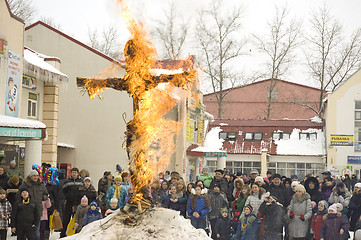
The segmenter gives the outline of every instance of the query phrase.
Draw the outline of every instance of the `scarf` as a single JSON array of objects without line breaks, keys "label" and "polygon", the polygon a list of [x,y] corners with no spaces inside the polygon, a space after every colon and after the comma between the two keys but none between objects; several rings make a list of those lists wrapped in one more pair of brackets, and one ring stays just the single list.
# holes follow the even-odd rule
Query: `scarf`
[{"label": "scarf", "polygon": [[90,209],[89,212],[92,214],[94,214],[99,211],[97,209],[93,210]]},{"label": "scarf", "polygon": [[114,193],[114,195],[112,195],[118,199],[120,199],[120,197],[122,185],[118,186],[115,184],[113,186],[115,190]]},{"label": "scarf", "polygon": [[23,199],[23,203],[26,204],[28,204],[30,200],[30,198],[25,199],[27,200]]}]

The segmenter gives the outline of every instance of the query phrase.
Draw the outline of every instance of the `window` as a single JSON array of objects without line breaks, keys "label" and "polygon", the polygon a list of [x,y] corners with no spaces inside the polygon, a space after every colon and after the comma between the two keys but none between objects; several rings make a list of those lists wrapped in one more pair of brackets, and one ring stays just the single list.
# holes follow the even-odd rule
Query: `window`
[{"label": "window", "polygon": [[275,163],[268,163],[268,170],[278,173],[284,176],[292,176],[290,175],[295,174],[297,175],[299,180],[303,178],[306,174],[311,173],[312,173],[317,176],[317,175],[321,175],[321,174],[325,169],[323,164],[317,163],[286,163],[279,162]]},{"label": "window", "polygon": [[285,140],[289,140],[290,136],[290,133],[277,132],[273,132],[272,139],[274,140],[278,140],[282,139]]},{"label": "window", "polygon": [[250,170],[256,169],[260,172],[259,173],[261,172],[261,162],[235,161],[227,161],[226,163],[226,167],[231,173],[235,173],[239,172],[244,173],[248,175],[252,171]]},{"label": "window", "polygon": [[219,134],[219,138],[222,139],[231,141],[235,141],[237,136],[237,133],[235,132],[220,132]]},{"label": "window", "polygon": [[264,134],[256,132],[257,133],[255,133],[248,132],[246,133],[245,134],[244,140],[255,140],[259,141],[262,140],[262,135]]},{"label": "window", "polygon": [[278,90],[276,89],[274,89],[270,92],[268,92],[268,97],[271,97],[271,99],[277,99],[278,97]]},{"label": "window", "polygon": [[29,92],[28,105],[28,117],[36,118],[37,116],[37,96],[38,98],[37,94]]},{"label": "window", "polygon": [[316,140],[317,138],[317,133],[300,133],[299,135],[299,139],[302,140]]},{"label": "window", "polygon": [[220,132],[219,135],[219,139],[223,139],[226,140],[227,138],[227,133],[225,132]]},{"label": "window", "polygon": [[229,132],[228,135],[228,140],[236,140],[236,138],[237,134],[234,132]]},{"label": "window", "polygon": [[209,173],[212,174],[214,173],[217,168],[217,162],[213,160],[209,160],[207,161],[207,165],[209,168]]}]

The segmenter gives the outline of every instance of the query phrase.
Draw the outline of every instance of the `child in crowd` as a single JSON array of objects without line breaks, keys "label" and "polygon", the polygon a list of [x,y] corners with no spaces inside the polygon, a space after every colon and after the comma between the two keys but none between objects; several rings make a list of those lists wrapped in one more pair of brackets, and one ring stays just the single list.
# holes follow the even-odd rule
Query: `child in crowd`
[{"label": "child in crowd", "polygon": [[[339,203],[334,204],[336,205],[337,212],[340,213],[342,218],[347,222],[348,222],[348,218],[345,213],[343,206],[343,204]],[[349,231],[345,231],[342,236],[344,240],[346,240],[350,238],[350,236]]]},{"label": "child in crowd", "polygon": [[209,172],[209,168],[206,166],[204,166],[202,170],[202,172],[199,177],[199,180],[202,180],[204,185],[204,187],[209,188],[210,186],[211,181],[212,183],[213,177],[213,176],[208,174]]},{"label": "child in crowd", "polygon": [[77,206],[76,212],[74,217],[75,219],[74,228],[76,229],[76,233],[80,232],[82,228],[83,218],[85,214],[88,210],[88,198],[84,195],[81,200],[81,204]]},{"label": "child in crowd", "polygon": [[101,214],[97,209],[97,203],[96,201],[92,201],[90,205],[90,209],[86,212],[83,218],[83,227],[92,222],[102,219],[102,215]]},{"label": "child in crowd", "polygon": [[166,207],[174,210],[179,211],[180,206],[179,199],[183,197],[183,192],[181,191],[177,192],[177,186],[176,184],[172,184],[169,189],[169,192],[165,203]]},{"label": "child in crowd", "polygon": [[323,200],[318,203],[318,211],[313,215],[311,223],[311,228],[310,232],[313,236],[313,239],[315,240],[319,240],[320,238],[320,232],[323,220],[323,216],[327,214],[328,209],[328,205],[327,201]]},{"label": "child in crowd", "polygon": [[236,234],[232,237],[232,240],[257,240],[258,221],[256,215],[252,213],[254,208],[250,205],[246,205],[244,208],[244,215],[243,213],[240,219]]},{"label": "child in crowd", "polygon": [[46,199],[48,200],[42,201],[42,209],[43,207],[42,215],[40,219],[41,220],[40,225],[40,240],[44,240],[45,238],[45,234],[46,228],[49,223],[48,218],[48,213],[47,209],[51,207],[52,206],[51,203],[50,198]]},{"label": "child in crowd", "polygon": [[118,199],[114,197],[113,197],[110,202],[110,208],[105,212],[105,216],[107,216],[111,214],[117,210],[118,209],[117,205],[118,207]]},{"label": "child in crowd", "polygon": [[221,210],[221,214],[218,218],[216,223],[215,230],[216,235],[217,239],[222,240],[229,240],[231,235],[231,222],[228,216],[228,212],[227,208],[222,208]]},{"label": "child in crowd", "polygon": [[196,228],[197,229],[205,229],[206,227],[206,216],[208,213],[210,209],[210,202],[207,194],[202,193],[202,187],[198,185],[196,185],[194,190],[195,190],[190,197],[188,205],[188,213],[190,217],[192,226]]},{"label": "child in crowd", "polygon": [[5,190],[1,188],[0,191],[0,212],[1,216],[0,221],[0,239],[3,240],[3,239],[6,240],[7,234],[7,230],[10,216],[12,209],[12,207],[10,203],[7,199]]},{"label": "child in crowd", "polygon": [[21,240],[25,239],[25,235],[28,240],[35,240],[35,234],[36,224],[40,224],[40,215],[38,210],[37,205],[32,199],[27,188],[24,187],[19,191],[21,198],[14,204],[11,216],[11,225],[12,229],[11,229],[13,233],[17,232],[17,240]]},{"label": "child in crowd", "polygon": [[328,210],[328,214],[324,216],[324,220],[321,227],[320,234],[320,240],[342,240],[343,238],[342,236],[345,231],[348,231],[349,227],[349,224],[341,217],[341,213],[338,212],[335,204],[334,204],[330,206]]}]

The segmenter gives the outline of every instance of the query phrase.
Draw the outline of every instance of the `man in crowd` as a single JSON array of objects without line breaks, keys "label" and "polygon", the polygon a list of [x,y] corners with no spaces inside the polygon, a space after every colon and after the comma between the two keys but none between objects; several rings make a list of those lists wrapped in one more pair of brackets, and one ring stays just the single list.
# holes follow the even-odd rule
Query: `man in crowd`
[{"label": "man in crowd", "polygon": [[255,182],[256,177],[260,174],[259,173],[257,169],[253,169],[250,173],[250,178],[248,182],[249,186],[250,185]]},{"label": "man in crowd", "polygon": [[223,177],[223,170],[219,169],[217,170],[215,170],[215,176],[211,183],[209,188],[212,189],[214,188],[215,184],[219,184],[217,185],[220,186],[221,192],[225,193],[226,195],[228,192],[228,184],[227,180]]},{"label": "man in crowd", "polygon": [[20,168],[16,166],[16,162],[15,159],[10,162],[10,167],[7,171],[8,176],[11,178],[12,176],[16,176],[20,178],[23,178],[24,177],[22,172]]},{"label": "man in crowd", "polygon": [[276,174],[273,175],[272,181],[269,187],[270,194],[276,197],[277,197],[279,203],[280,203],[283,205],[285,205],[286,201],[286,189],[282,183],[281,180],[281,175],[276,173]]}]

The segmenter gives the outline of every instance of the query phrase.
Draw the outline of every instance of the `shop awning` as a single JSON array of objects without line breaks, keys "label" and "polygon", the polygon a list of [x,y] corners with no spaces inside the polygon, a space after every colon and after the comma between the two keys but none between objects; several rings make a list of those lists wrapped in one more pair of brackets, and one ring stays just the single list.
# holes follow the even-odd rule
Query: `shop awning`
[{"label": "shop awning", "polygon": [[3,115],[0,115],[0,137],[15,138],[19,138],[28,139],[30,138],[41,139],[45,138],[46,134],[46,125],[43,123],[39,121],[32,120],[12,117]]},{"label": "shop awning", "polygon": [[191,144],[187,149],[186,154],[189,156],[194,156],[213,157],[226,157],[228,156],[227,152],[215,149],[204,147],[199,146],[194,144]]}]

